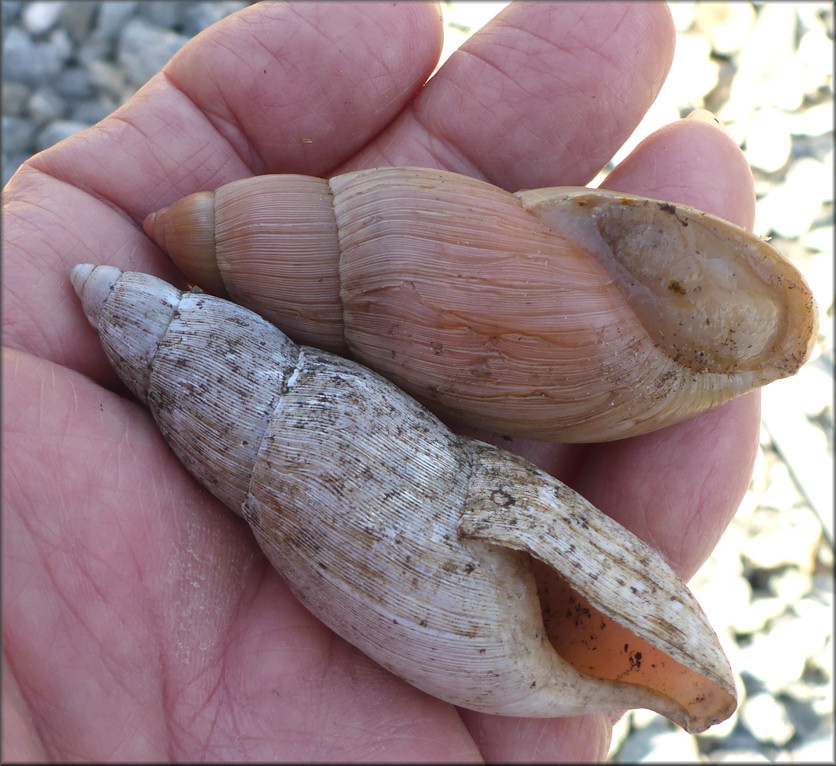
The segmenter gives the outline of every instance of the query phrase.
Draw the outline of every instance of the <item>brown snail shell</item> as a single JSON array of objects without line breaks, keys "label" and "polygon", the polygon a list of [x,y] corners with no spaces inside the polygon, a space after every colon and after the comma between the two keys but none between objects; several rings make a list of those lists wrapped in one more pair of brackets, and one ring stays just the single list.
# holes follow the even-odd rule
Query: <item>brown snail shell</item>
[{"label": "brown snail shell", "polygon": [[[72,272],[72,282],[115,370],[151,413],[181,462],[207,489],[248,522],[260,546],[300,601],[331,629],[407,682],[448,702],[487,713],[539,717],[563,716],[636,707],[652,708],[691,731],[700,731],[729,716],[737,705],[731,671],[716,638],[693,596],[658,553],[550,475],[515,455],[453,433],[431,413],[379,375],[354,362],[294,342],[255,313],[215,296],[178,290],[159,279],[106,266],[79,265]],[[547,596],[539,592],[531,557],[544,562],[561,583]],[[546,626],[541,597],[554,607]]]},{"label": "brown snail shell", "polygon": [[647,432],[684,420],[778,378],[793,374],[809,356],[818,323],[814,300],[801,275],[768,244],[737,226],[689,207],[602,190],[555,188],[511,193],[464,175],[419,168],[380,168],[323,179],[289,175],[254,177],[185,198],[146,219],[146,229],[189,278],[208,291],[228,296],[263,315],[297,340],[351,356],[379,371],[431,407],[500,433],[554,441],[605,441]]}]

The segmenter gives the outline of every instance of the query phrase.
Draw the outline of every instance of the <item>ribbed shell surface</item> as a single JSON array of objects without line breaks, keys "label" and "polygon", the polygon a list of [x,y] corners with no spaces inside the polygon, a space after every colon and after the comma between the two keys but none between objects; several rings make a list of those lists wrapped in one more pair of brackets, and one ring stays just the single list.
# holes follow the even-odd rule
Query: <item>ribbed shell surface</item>
[{"label": "ribbed shell surface", "polygon": [[340,357],[292,343],[283,333],[250,311],[204,294],[179,292],[157,281],[128,274],[116,283],[105,305],[111,358],[126,360],[126,350],[141,349],[125,374],[136,375],[151,413],[181,461],[216,496],[247,520],[263,550],[300,600],[326,624],[384,666],[429,693],[458,705],[519,715],[571,715],[585,712],[590,704],[613,710],[643,698],[648,704],[665,705],[653,692],[589,679],[587,690],[574,690],[582,676],[556,654],[546,638],[528,554],[458,536],[471,472],[468,441],[455,436],[426,410],[376,374]]},{"label": "ribbed shell surface", "polygon": [[[178,457],[200,482],[249,523],[260,545],[302,603],[335,632],[410,683],[448,702],[494,714],[544,717],[645,706],[700,731],[735,708],[729,666],[695,600],[657,553],[550,476],[514,455],[452,433],[435,416],[375,372],[337,356],[295,344],[273,326],[246,309],[205,294],[183,293],[150,276],[119,273],[110,267],[79,266],[72,278],[107,352],[123,379],[144,399]],[[547,635],[530,553],[540,558],[602,613],[590,623],[566,621],[567,635]],[[594,653],[620,631],[633,631],[630,641],[659,657],[660,672],[644,671],[616,651],[599,671]],[[555,645],[565,648],[569,661],[558,654]]]},{"label": "ribbed shell surface", "polygon": [[555,441],[605,441],[649,432],[681,421],[794,371],[808,358],[815,338],[817,312],[812,294],[797,270],[763,241],[731,223],[683,205],[597,189],[549,188],[511,193],[475,178],[427,168],[391,167],[356,171],[325,180],[294,175],[275,175],[244,179],[184,198],[146,219],[146,230],[191,278],[256,310],[298,340],[354,356],[430,406],[497,433]]}]

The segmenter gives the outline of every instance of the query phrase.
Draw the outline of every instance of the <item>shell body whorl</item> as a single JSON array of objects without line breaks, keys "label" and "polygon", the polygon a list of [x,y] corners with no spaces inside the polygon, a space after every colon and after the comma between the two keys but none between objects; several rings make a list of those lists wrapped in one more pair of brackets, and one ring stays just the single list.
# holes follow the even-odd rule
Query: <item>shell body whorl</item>
[{"label": "shell body whorl", "polygon": [[[186,468],[208,489],[248,522],[262,549],[302,603],[333,630],[401,678],[448,702],[488,713],[543,717],[640,707],[652,708],[691,730],[699,731],[728,716],[736,704],[729,666],[697,602],[657,553],[553,478],[518,457],[449,431],[434,415],[376,373],[332,354],[292,343],[283,333],[250,311],[210,295],[180,292],[154,277],[83,265],[75,268],[72,281],[114,367],[150,409],[160,429]],[[546,563],[575,599],[588,605],[566,623],[545,625],[531,555]],[[636,651],[659,657],[652,669],[633,660]],[[626,630],[633,655],[623,654],[620,648]]]},{"label": "shell body whorl", "polygon": [[602,190],[555,188],[510,193],[482,181],[443,171],[418,168],[377,168],[324,179],[280,175],[241,179],[211,192],[189,196],[146,219],[146,229],[190,279],[252,308],[300,341],[354,356],[433,408],[499,433],[555,441],[604,441],[640,434],[679,422],[797,370],[809,355],[818,323],[814,300],[801,275],[766,243],[730,223],[688,207]]}]

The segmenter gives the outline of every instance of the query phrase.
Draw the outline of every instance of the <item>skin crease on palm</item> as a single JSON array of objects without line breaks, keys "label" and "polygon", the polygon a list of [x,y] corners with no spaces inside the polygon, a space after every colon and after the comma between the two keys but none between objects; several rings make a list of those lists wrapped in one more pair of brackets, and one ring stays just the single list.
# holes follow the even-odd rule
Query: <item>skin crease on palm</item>
[{"label": "skin crease on palm", "polygon": [[[4,197],[3,755],[6,760],[251,760],[585,761],[605,758],[613,718],[598,715],[552,720],[498,718],[456,709],[409,687],[333,635],[301,607],[266,562],[245,525],[195,484],[163,442],[149,417],[118,384],[70,286],[69,269],[78,262],[106,263],[183,282],[141,229],[142,217],[186,194],[255,174],[289,172],[325,176],[363,167],[408,164],[442,168],[482,178],[507,189],[587,184],[630,134],[656,96],[671,63],[675,34],[667,6],[569,2],[511,5],[452,57],[422,90],[441,50],[442,24],[438,8],[429,4],[268,4],[249,7],[198,35],[130,101],[107,120],[31,159],[8,184]],[[750,477],[758,438],[759,398],[756,392],[689,422],[641,437],[600,445],[566,446],[491,439],[547,468],[662,552],[678,573],[688,579],[706,558],[736,510]],[[705,120],[683,120],[648,137],[607,179],[606,187],[695,206],[751,228],[755,192],[749,169],[733,140]]]}]

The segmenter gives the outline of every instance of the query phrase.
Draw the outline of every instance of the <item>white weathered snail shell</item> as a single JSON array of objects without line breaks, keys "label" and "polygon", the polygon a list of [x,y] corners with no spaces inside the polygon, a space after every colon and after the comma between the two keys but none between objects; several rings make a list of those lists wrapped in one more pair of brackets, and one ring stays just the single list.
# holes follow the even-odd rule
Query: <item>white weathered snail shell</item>
[{"label": "white weathered snail shell", "polygon": [[[731,671],[710,626],[690,592],[655,551],[554,478],[515,455],[452,433],[431,413],[376,373],[332,354],[295,344],[272,325],[244,308],[212,296],[178,290],[157,278],[104,266],[79,265],[72,271],[72,282],[113,366],[128,386],[149,407],[161,431],[185,466],[200,482],[249,523],[260,546],[303,604],[338,634],[407,682],[450,703],[493,714],[538,717],[565,716],[635,707],[653,708],[691,731],[700,731],[732,714],[736,703]],[[563,605],[545,624],[531,556],[548,564],[559,576],[548,602]]]},{"label": "white weathered snail shell", "polygon": [[298,341],[354,356],[433,408],[503,434],[559,441],[604,441],[644,433],[684,420],[778,378],[793,374],[809,356],[818,322],[813,296],[800,273],[765,242],[731,223],[689,207],[608,191],[579,188],[549,188],[511,193],[476,179],[439,170],[404,167],[363,170],[324,179],[289,174],[248,178],[184,198],[145,220],[146,230],[194,283],[255,310]]}]

